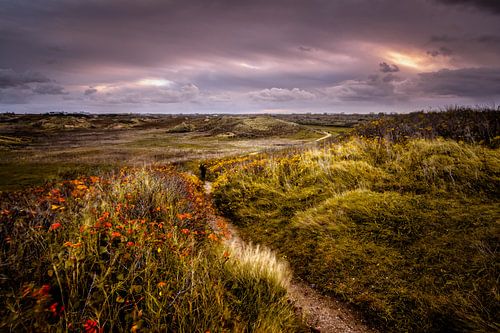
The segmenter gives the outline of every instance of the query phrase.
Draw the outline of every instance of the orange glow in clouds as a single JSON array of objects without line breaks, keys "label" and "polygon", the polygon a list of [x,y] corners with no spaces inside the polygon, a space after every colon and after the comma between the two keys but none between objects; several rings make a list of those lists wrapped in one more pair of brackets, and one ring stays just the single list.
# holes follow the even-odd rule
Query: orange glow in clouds
[{"label": "orange glow in clouds", "polygon": [[404,52],[406,53],[391,51],[387,51],[382,54],[383,58],[387,59],[391,62],[401,67],[405,67],[419,72],[426,71],[433,71],[445,68],[452,68],[449,62],[449,59],[441,57],[439,58],[429,56],[425,54],[410,52]]}]

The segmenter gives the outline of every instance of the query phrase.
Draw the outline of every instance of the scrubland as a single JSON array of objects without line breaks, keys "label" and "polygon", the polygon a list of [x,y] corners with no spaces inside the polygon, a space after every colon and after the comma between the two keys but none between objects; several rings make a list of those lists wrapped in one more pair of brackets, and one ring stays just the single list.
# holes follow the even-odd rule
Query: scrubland
[{"label": "scrubland", "polygon": [[[219,175],[214,187],[216,206],[239,227],[244,238],[272,246],[288,259],[295,273],[326,294],[341,298],[359,308],[375,323],[389,331],[498,331],[499,296],[498,285],[499,263],[498,253],[500,218],[500,153],[498,148],[491,148],[498,138],[498,111],[485,114],[472,112],[473,117],[490,118],[483,126],[497,129],[478,141],[479,134],[473,131],[460,142],[436,135],[425,140],[418,130],[410,131],[404,121],[398,123],[398,118],[376,120],[359,128],[340,142],[326,147],[243,160],[239,163],[230,160],[226,169],[222,161],[218,163]],[[467,125],[471,119],[460,110],[436,115],[419,114],[400,117],[437,118],[428,124],[441,124],[444,120],[454,127],[453,118]],[[407,129],[404,137],[369,136],[365,134],[385,132],[389,121],[389,132],[398,132],[398,124]],[[425,129],[426,133],[434,133],[433,127]]]},{"label": "scrubland", "polygon": [[[130,116],[47,118],[6,115],[0,127],[1,179],[0,206],[0,331],[99,332],[103,331],[158,332],[294,332],[308,330],[286,293],[294,276],[323,293],[348,303],[362,312],[372,325],[385,332],[499,331],[499,292],[500,160],[498,111],[460,108],[446,112],[391,116],[375,115],[361,118],[291,115],[280,119],[257,117],[197,117],[135,118]],[[206,195],[197,174],[200,163],[206,164],[206,180],[214,183],[212,197]],[[246,243],[233,242],[221,214],[234,224]],[[326,132],[336,134],[321,143],[313,142]],[[359,123],[353,130],[348,130],[347,121]]]}]

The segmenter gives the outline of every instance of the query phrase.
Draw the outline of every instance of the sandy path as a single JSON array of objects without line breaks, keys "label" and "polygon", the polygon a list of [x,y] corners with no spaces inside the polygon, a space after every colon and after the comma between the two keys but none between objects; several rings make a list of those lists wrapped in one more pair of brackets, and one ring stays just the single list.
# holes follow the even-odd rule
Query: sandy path
[{"label": "sandy path", "polygon": [[323,132],[325,134],[324,136],[320,138],[315,140],[315,142],[319,142],[325,140],[330,137],[332,136],[332,134],[327,132]]},{"label": "sandy path", "polygon": [[[306,323],[310,328],[312,332],[328,333],[333,332],[366,333],[375,333],[377,331],[368,327],[360,315],[356,313],[346,305],[332,298],[321,294],[306,283],[293,278],[288,290],[288,297],[294,304],[298,315],[304,318]],[[231,235],[228,241],[239,243],[243,245],[244,241],[238,235],[237,228],[224,218],[227,223],[227,228]],[[205,181],[204,186],[206,194],[210,196],[212,189],[212,182]],[[215,231],[220,228],[215,224],[211,226]]]}]

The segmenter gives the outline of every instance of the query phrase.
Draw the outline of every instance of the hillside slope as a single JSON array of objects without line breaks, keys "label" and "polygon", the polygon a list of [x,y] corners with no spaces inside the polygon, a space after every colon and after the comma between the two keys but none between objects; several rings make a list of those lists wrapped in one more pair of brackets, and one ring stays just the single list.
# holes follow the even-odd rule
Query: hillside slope
[{"label": "hillside slope", "polygon": [[219,208],[240,227],[242,237],[273,246],[290,260],[294,272],[325,293],[335,295],[357,306],[386,330],[422,332],[436,331],[494,331],[500,329],[495,314],[499,312],[497,282],[500,209],[500,150],[440,139],[432,140],[415,139],[396,144],[385,140],[353,138],[349,141],[324,149],[315,149],[280,157],[269,156],[252,161],[247,160],[222,173],[215,185],[215,198]]}]

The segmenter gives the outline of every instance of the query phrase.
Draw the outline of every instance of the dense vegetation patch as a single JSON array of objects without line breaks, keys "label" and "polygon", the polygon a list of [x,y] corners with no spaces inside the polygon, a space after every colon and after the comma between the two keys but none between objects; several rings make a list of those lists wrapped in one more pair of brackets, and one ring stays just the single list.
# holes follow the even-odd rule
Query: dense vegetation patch
[{"label": "dense vegetation patch", "polygon": [[[169,168],[124,169],[118,174],[102,177],[87,177],[58,183],[26,192],[3,193],[0,210],[0,331],[60,331],[81,332],[124,331],[185,332],[246,331],[269,332],[296,331],[299,326],[292,307],[287,301],[285,288],[289,278],[288,269],[269,252],[254,247],[238,248],[223,244],[224,231],[203,194],[200,182],[190,175],[178,173]],[[220,232],[214,232],[209,223],[218,223]]]},{"label": "dense vegetation patch", "polygon": [[336,295],[356,305],[388,331],[495,331],[500,328],[496,316],[499,311],[498,273],[500,161],[499,150],[454,141],[413,139],[396,144],[385,140],[356,138],[323,150],[317,149],[285,156],[244,162],[222,174],[215,184],[215,199],[218,207],[240,227],[243,236],[272,246],[288,258],[295,272],[324,292]]},{"label": "dense vegetation patch", "polygon": [[413,138],[421,138],[432,139],[440,137],[471,143],[478,143],[494,147],[498,147],[500,143],[500,110],[485,108],[454,107],[440,112],[436,111],[428,112],[415,112],[408,114],[387,115],[371,121],[360,124],[350,134],[352,137],[359,136],[371,138],[383,138],[388,141],[397,142],[403,142]]}]

